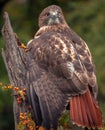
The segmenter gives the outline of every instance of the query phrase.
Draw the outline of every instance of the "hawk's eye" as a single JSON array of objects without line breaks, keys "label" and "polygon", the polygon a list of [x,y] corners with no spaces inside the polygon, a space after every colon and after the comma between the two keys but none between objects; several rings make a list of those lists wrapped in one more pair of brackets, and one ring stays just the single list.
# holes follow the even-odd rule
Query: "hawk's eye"
[{"label": "hawk's eye", "polygon": [[60,10],[59,12],[58,10],[58,14],[61,14]]},{"label": "hawk's eye", "polygon": [[50,15],[50,14],[49,12],[44,15],[48,16]]}]

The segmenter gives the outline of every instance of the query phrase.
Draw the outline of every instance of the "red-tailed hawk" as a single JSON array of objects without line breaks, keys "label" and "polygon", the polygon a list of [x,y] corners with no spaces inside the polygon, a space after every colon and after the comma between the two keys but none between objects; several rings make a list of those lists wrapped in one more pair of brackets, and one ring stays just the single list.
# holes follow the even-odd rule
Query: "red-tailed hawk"
[{"label": "red-tailed hawk", "polygon": [[53,5],[44,9],[41,13],[39,17],[39,29],[35,35],[34,39],[29,42],[27,46],[29,50],[28,55],[27,66],[28,72],[27,70],[28,91],[28,96],[32,105],[34,111],[33,116],[38,126],[44,126],[48,130],[52,127],[57,130],[58,120],[62,113],[66,108],[69,102],[70,104],[70,117],[73,123],[77,124],[79,126],[90,128],[102,128],[102,114],[99,108],[98,104],[96,100],[97,94],[97,83],[96,79],[94,63],[93,63],[91,54],[88,47],[84,41],[68,26],[64,18],[61,8],[55,5]]}]

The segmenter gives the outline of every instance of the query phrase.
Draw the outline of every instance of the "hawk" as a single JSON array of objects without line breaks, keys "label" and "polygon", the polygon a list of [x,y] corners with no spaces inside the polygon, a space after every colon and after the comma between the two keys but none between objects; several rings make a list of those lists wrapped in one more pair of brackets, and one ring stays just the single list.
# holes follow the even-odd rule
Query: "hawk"
[{"label": "hawk", "polygon": [[70,117],[73,123],[77,125],[82,127],[93,128],[102,128],[102,114],[98,105],[97,98],[97,93],[98,89],[95,72],[95,68],[90,51],[84,40],[81,39],[68,25],[65,20],[64,16],[60,7],[56,5],[51,5],[44,9],[41,13],[39,17],[39,29],[36,33],[34,37],[27,45],[28,49],[29,49],[27,59],[27,68],[28,96],[29,100],[32,105],[33,109],[33,117],[38,126],[42,126],[46,128],[46,130],[50,130],[52,127],[56,130],[58,125],[58,121],[63,112],[66,108],[69,103],[70,105]]}]

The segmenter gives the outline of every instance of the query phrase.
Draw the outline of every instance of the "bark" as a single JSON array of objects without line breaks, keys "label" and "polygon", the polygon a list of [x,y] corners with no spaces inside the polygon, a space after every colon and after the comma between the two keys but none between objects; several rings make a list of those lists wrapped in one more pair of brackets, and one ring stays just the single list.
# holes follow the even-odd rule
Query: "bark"
[{"label": "bark", "polygon": [[[21,89],[25,87],[26,87],[26,63],[25,65],[26,59],[26,52],[18,46],[18,44],[12,28],[11,25],[9,18],[7,13],[5,11],[4,16],[4,21],[5,19],[4,25],[2,29],[2,33],[5,43],[5,47],[6,47],[5,52],[3,48],[2,50],[2,55],[5,63],[9,78],[10,82],[12,86],[16,86],[20,88]],[[19,116],[22,111],[22,113],[28,111],[28,106],[29,106],[28,102],[25,102],[21,105],[18,104],[16,98],[17,98],[17,94],[14,90],[13,92],[14,98],[13,104],[14,118],[15,126],[15,130],[17,130],[17,125],[19,122]]]}]

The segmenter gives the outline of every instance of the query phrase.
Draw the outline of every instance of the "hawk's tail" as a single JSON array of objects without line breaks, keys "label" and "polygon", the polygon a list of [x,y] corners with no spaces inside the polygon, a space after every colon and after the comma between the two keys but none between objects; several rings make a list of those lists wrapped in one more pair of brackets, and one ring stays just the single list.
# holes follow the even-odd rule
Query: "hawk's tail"
[{"label": "hawk's tail", "polygon": [[102,114],[97,103],[93,98],[91,95],[89,89],[85,94],[72,97],[70,100],[70,116],[73,123],[78,125],[79,126],[90,128],[102,128],[103,125],[102,120]]}]

